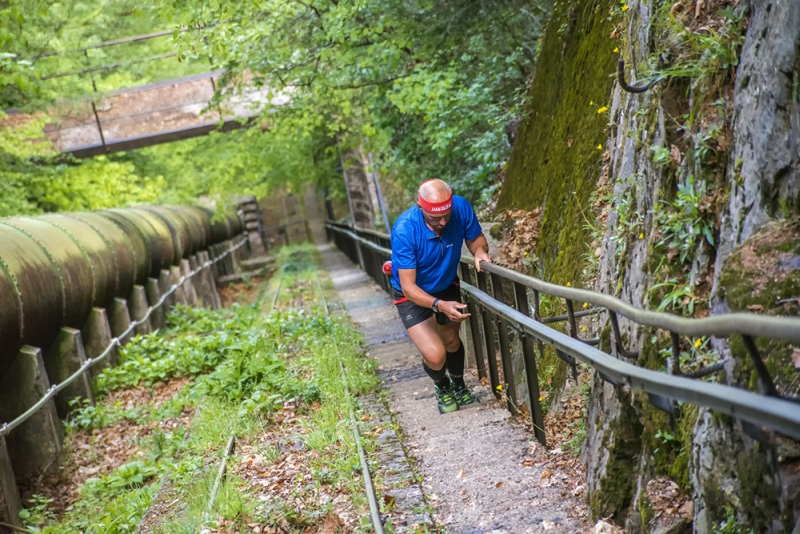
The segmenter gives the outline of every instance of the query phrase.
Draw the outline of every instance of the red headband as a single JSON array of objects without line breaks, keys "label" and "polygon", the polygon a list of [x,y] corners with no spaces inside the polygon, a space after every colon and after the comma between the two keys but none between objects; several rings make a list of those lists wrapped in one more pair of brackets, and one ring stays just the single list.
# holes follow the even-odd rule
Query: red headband
[{"label": "red headband", "polygon": [[421,208],[430,213],[434,214],[438,214],[446,212],[450,210],[452,206],[452,192],[451,190],[449,197],[443,201],[439,202],[431,202],[424,199],[418,191],[418,202]]}]

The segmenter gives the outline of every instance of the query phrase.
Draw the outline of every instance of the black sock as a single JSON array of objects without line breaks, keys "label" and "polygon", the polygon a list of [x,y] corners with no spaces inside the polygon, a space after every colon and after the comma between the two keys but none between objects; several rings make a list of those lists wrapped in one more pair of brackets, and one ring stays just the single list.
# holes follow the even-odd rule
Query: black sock
[{"label": "black sock", "polygon": [[436,386],[440,388],[446,388],[450,386],[450,381],[446,374],[446,366],[439,370],[435,370],[431,368],[423,361],[423,367],[428,376],[432,378]]},{"label": "black sock", "polygon": [[459,347],[455,352],[446,352],[446,367],[455,388],[463,387],[465,384],[463,376],[465,364],[465,351],[463,343],[460,342]]}]

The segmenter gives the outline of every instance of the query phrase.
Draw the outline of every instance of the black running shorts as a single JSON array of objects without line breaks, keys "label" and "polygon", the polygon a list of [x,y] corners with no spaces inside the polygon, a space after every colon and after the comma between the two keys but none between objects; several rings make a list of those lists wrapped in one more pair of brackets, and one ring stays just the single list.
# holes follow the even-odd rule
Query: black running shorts
[{"label": "black running shorts", "polygon": [[[408,329],[430,318],[434,313],[432,309],[420,306],[412,302],[405,297],[402,292],[392,288],[393,301],[397,308],[402,322],[405,328]],[[443,291],[430,294],[435,298],[445,301],[452,301],[461,302],[461,293],[459,287],[459,281],[457,278],[453,284],[449,286]],[[444,325],[452,322],[446,314],[440,312],[436,314],[437,324]]]}]

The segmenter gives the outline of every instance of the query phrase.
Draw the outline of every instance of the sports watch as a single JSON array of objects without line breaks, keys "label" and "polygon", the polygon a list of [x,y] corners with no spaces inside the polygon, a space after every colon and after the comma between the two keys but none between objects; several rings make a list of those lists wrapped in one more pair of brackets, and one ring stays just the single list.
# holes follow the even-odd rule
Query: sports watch
[{"label": "sports watch", "polygon": [[431,308],[436,313],[440,313],[440,311],[438,307],[438,302],[441,300],[437,298],[433,301]]}]

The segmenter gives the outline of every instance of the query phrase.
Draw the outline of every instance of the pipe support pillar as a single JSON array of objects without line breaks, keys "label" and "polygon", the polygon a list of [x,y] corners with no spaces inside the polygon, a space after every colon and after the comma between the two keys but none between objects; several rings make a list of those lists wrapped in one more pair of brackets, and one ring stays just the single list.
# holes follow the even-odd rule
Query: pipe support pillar
[{"label": "pipe support pillar", "polygon": [[181,275],[185,277],[185,280],[183,285],[188,305],[194,307],[198,307],[198,299],[194,284],[193,278],[191,275],[192,269],[189,260],[183,259],[180,263],[180,267]]},{"label": "pipe support pillar", "polygon": [[[145,288],[148,306],[155,306],[159,301],[162,294],[159,285],[159,280],[154,278],[149,278]],[[165,329],[166,325],[166,318],[164,306],[154,307],[150,317],[151,327],[155,330]]]},{"label": "pipe support pillar", "polygon": [[[159,288],[162,296],[169,292],[172,285],[170,271],[166,269],[162,269],[159,274]],[[175,306],[176,300],[174,293],[170,293],[166,298],[162,307],[166,322],[166,315],[169,310]]]},{"label": "pipe support pillar", "polygon": [[[57,414],[54,400],[50,400],[44,407],[35,413],[6,437],[7,450],[16,475],[24,478],[36,472],[57,471],[59,466],[59,458],[63,441],[63,430]],[[50,387],[45,367],[41,349],[25,345],[19,352],[8,372],[0,378],[0,421],[11,421],[33,406],[46,394]]]},{"label": "pipe support pillar", "polygon": [[181,271],[180,267],[176,266],[170,266],[170,273],[172,284],[178,286],[173,294],[175,298],[176,303],[184,306],[188,305],[187,297],[185,292],[184,285],[179,283],[181,276]]},{"label": "pipe support pillar", "polygon": [[[90,313],[87,323],[82,332],[82,337],[84,340],[84,347],[87,358],[95,358],[102,354],[110,344],[113,337],[109,320],[105,309],[94,307]],[[113,347],[109,355],[101,362],[91,367],[92,376],[95,376],[107,368],[116,367],[117,357],[117,347]]]},{"label": "pipe support pillar", "polygon": [[145,319],[148,309],[148,305],[145,288],[140,285],[134,285],[131,295],[128,302],[130,309],[130,313],[133,319],[139,322],[134,329],[135,334],[144,336],[151,333],[153,329],[151,325],[150,318]]},{"label": "pipe support pillar", "polygon": [[116,337],[120,338],[120,344],[123,346],[129,342],[132,336],[132,332],[122,338],[122,333],[130,327],[131,321],[127,300],[120,298],[115,298],[110,311],[110,323],[112,334]]},{"label": "pipe support pillar", "polygon": [[[80,330],[67,327],[62,327],[54,343],[45,354],[44,361],[48,377],[51,384],[59,384],[63,382],[80,369],[86,362],[86,356]],[[90,377],[88,373],[84,373],[56,395],[55,404],[58,415],[63,421],[73,409],[70,402],[76,399],[86,399],[91,405],[95,404],[94,395]]]},{"label": "pipe support pillar", "polygon": [[16,526],[22,526],[19,514],[21,508],[20,501],[10,457],[6,445],[5,437],[0,437],[0,521]]}]

